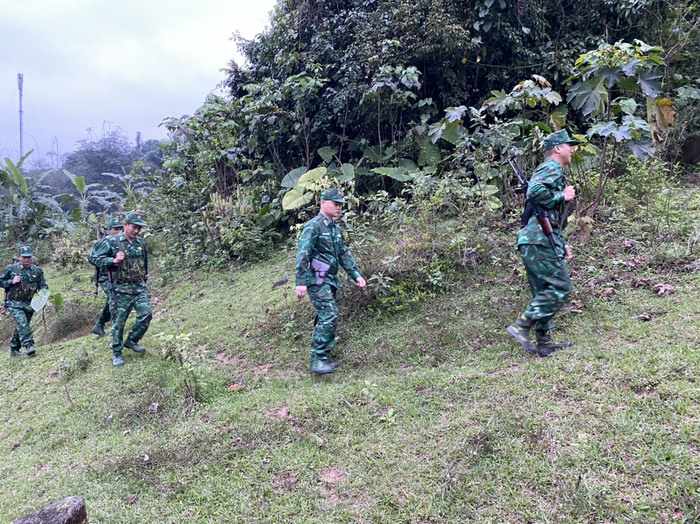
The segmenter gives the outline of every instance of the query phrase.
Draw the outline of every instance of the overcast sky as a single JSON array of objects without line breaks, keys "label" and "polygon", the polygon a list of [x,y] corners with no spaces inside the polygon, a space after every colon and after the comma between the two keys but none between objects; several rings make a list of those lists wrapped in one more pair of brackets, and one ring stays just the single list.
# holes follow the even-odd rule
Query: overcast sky
[{"label": "overcast sky", "polygon": [[144,140],[165,138],[165,130],[157,125],[165,118],[193,113],[223,78],[222,70],[231,59],[241,62],[230,36],[236,31],[249,40],[269,26],[269,14],[277,0],[0,0],[0,156],[16,161],[19,155],[19,107],[18,72],[23,74],[24,153],[33,148],[32,158],[49,159],[46,153],[57,152],[62,155],[76,149],[78,141],[90,138],[97,140],[106,132],[121,128],[133,142],[138,131]]}]

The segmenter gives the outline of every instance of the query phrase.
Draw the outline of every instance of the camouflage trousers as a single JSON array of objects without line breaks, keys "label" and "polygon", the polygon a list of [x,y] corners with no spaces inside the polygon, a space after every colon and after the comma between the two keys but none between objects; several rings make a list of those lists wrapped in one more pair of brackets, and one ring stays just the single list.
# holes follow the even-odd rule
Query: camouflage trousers
[{"label": "camouflage trousers", "polygon": [[550,246],[546,246],[530,244],[520,244],[518,248],[525,269],[533,299],[526,308],[523,314],[526,318],[532,320],[535,330],[550,331],[553,326],[552,318],[560,310],[571,290],[571,283],[566,260],[559,260]]},{"label": "camouflage trousers", "polygon": [[312,285],[307,287],[307,293],[316,313],[311,340],[311,359],[328,359],[335,342],[337,323],[339,315],[338,309],[336,303],[336,288],[327,283],[320,286]]},{"label": "camouflage trousers", "polygon": [[132,309],[135,309],[136,313],[135,321],[127,337],[131,341],[135,343],[139,342],[146,332],[152,318],[152,309],[150,301],[150,297],[147,291],[136,294],[123,293],[115,291],[115,302],[113,310],[111,335],[112,337],[112,351],[119,354],[123,348],[123,336],[126,321]]},{"label": "camouflage trousers", "polygon": [[34,345],[33,333],[30,325],[34,312],[34,311],[28,304],[26,308],[21,308],[9,307],[8,310],[10,314],[13,318],[16,324],[16,328],[10,343],[10,349],[13,350],[18,351],[23,347],[27,348]]},{"label": "camouflage trousers", "polygon": [[111,300],[109,286],[110,286],[109,282],[100,282],[101,287],[106,296],[106,301],[104,306],[98,318],[97,322],[100,326],[104,327],[112,318],[111,310],[112,310]]}]

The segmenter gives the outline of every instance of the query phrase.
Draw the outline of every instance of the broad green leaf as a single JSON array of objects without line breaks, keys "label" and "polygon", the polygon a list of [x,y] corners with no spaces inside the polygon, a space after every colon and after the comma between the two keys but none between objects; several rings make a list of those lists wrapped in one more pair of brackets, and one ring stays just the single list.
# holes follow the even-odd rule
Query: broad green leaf
[{"label": "broad green leaf", "polygon": [[41,311],[49,299],[50,291],[47,287],[39,290],[31,299],[31,305],[32,309],[36,312]]},{"label": "broad green leaf", "polygon": [[355,167],[351,164],[345,163],[340,166],[341,176],[337,178],[341,182],[345,182],[353,180],[355,177]]},{"label": "broad green leaf", "polygon": [[374,147],[369,147],[363,151],[363,155],[371,161],[374,162],[381,162],[382,160],[381,155],[380,157],[378,148]]},{"label": "broad green leaf", "polygon": [[568,107],[563,105],[558,107],[554,110],[550,116],[550,123],[557,129],[561,129],[565,127],[567,120]]},{"label": "broad green leaf", "polygon": [[414,161],[410,159],[406,158],[401,158],[398,162],[399,167],[403,167],[409,171],[414,171],[418,169],[418,167]]},{"label": "broad green leaf", "polygon": [[439,150],[434,144],[431,139],[426,137],[422,142],[419,156],[418,161],[419,166],[436,166],[441,160],[441,155]]},{"label": "broad green leaf", "polygon": [[643,160],[654,155],[655,151],[648,140],[643,141],[629,141],[625,144],[636,157]]},{"label": "broad green leaf", "polygon": [[463,127],[459,121],[453,121],[445,125],[440,138],[441,138],[454,145],[458,143],[465,133],[465,131]]},{"label": "broad green leaf", "polygon": [[394,153],[394,147],[386,147],[383,153],[380,153],[380,150],[378,146],[373,146],[365,149],[363,153],[365,157],[374,162],[385,162],[390,159]]},{"label": "broad green leaf", "polygon": [[637,81],[644,95],[651,98],[657,97],[661,89],[660,79],[664,76],[656,70],[644,70],[637,77]]},{"label": "broad green leaf", "polygon": [[323,166],[320,166],[301,175],[298,181],[298,185],[304,188],[308,189],[315,188],[317,182],[321,180],[326,176],[327,172],[327,168]]},{"label": "broad green leaf", "polygon": [[626,98],[628,99],[623,99],[619,101],[619,105],[622,112],[628,115],[633,115],[637,109],[638,105],[636,101],[632,98]]},{"label": "broad green leaf", "polygon": [[467,111],[467,107],[462,105],[457,107],[450,107],[445,110],[445,118],[450,122],[461,121]]},{"label": "broad green leaf", "polygon": [[413,179],[413,176],[407,172],[406,168],[400,167],[395,167],[391,168],[375,168],[371,171],[384,176],[387,176],[398,181],[404,182]]},{"label": "broad green leaf", "polygon": [[334,155],[337,154],[338,150],[329,146],[326,146],[319,149],[318,153],[321,157],[326,163],[330,163]]},{"label": "broad green leaf", "polygon": [[614,85],[620,80],[621,76],[621,71],[619,67],[604,67],[600,69],[598,76],[604,83],[607,88],[610,88]]},{"label": "broad green leaf", "polygon": [[608,93],[602,82],[593,83],[586,81],[581,81],[571,87],[567,96],[567,100],[574,108],[582,111],[585,116],[599,114],[603,112],[608,98]]},{"label": "broad green leaf", "polygon": [[282,202],[282,208],[285,210],[293,210],[305,206],[313,200],[314,196],[314,192],[304,192],[298,188],[293,188],[284,195]]},{"label": "broad green leaf", "polygon": [[303,166],[295,169],[289,172],[282,180],[280,184],[282,188],[292,188],[296,186],[300,178],[307,170],[307,166]]},{"label": "broad green leaf", "polygon": [[54,308],[57,312],[61,309],[64,303],[64,301],[63,296],[59,293],[55,292],[51,292],[49,296],[49,300],[52,304]]}]

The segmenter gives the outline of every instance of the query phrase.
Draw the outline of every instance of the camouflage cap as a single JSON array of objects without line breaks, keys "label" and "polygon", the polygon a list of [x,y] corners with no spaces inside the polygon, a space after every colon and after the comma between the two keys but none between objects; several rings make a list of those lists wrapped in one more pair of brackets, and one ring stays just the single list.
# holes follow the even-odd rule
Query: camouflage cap
[{"label": "camouflage cap", "polygon": [[571,138],[566,130],[563,129],[550,134],[544,139],[542,146],[542,151],[546,152],[556,146],[562,144],[567,143],[573,145],[579,144],[583,143],[579,140]]},{"label": "camouflage cap", "polygon": [[123,220],[120,216],[116,215],[110,219],[106,224],[106,228],[108,229],[119,228],[123,228]]},{"label": "camouflage cap", "polygon": [[129,224],[137,225],[138,226],[145,227],[146,223],[144,220],[143,214],[139,212],[132,212],[127,214],[124,220],[124,223]]},{"label": "camouflage cap", "polygon": [[29,257],[33,256],[33,251],[31,246],[27,245],[24,245],[19,248],[19,256],[25,257]]},{"label": "camouflage cap", "polygon": [[343,197],[342,191],[338,188],[331,188],[324,190],[321,194],[321,200],[328,200],[340,203],[346,203],[346,201]]}]

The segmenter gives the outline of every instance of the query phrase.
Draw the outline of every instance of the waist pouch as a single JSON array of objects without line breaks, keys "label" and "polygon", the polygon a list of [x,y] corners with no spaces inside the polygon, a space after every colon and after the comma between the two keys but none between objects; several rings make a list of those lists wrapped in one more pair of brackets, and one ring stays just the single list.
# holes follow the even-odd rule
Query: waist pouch
[{"label": "waist pouch", "polygon": [[316,285],[322,285],[327,275],[331,265],[325,263],[320,260],[316,259],[312,259],[311,266],[314,271],[316,278]]}]

